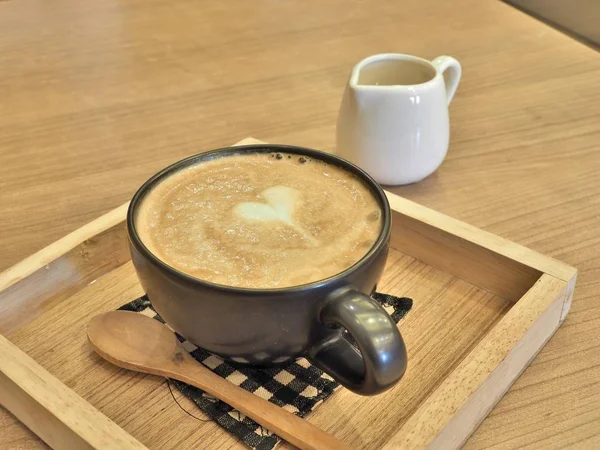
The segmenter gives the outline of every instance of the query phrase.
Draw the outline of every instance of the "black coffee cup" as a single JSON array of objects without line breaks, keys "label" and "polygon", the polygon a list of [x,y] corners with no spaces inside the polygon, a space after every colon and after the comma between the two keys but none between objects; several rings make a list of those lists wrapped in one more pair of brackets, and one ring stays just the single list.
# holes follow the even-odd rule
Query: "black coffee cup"
[{"label": "black coffee cup", "polygon": [[[364,395],[373,395],[386,390],[398,382],[405,372],[407,361],[405,345],[396,325],[382,307],[370,297],[382,275],[389,248],[391,224],[391,211],[385,194],[379,185],[364,171],[337,156],[306,148],[278,145],[250,145],[218,149],[193,156],[173,164],[152,177],[135,193],[128,210],[127,223],[132,259],[141,283],[156,310],[174,330],[193,343],[225,359],[238,363],[265,366],[305,357],[351,391]],[[176,171],[212,159],[231,155],[258,152],[281,152],[302,155],[321,160],[346,170],[365,182],[379,202],[383,218],[382,232],[371,250],[353,266],[327,279],[303,285],[276,289],[250,289],[221,285],[195,278],[170,266],[152,254],[140,239],[135,226],[136,212],[145,195],[156,185]],[[341,335],[344,328],[353,336],[359,351]]]}]

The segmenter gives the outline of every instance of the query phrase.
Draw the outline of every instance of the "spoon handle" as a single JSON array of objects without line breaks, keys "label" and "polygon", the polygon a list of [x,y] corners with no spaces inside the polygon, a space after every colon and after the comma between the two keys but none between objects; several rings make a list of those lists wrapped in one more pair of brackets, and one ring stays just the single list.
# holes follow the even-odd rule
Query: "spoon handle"
[{"label": "spoon handle", "polygon": [[215,374],[190,357],[191,363],[182,364],[164,375],[194,386],[203,390],[228,404],[253,420],[302,450],[333,450],[350,449],[346,445],[327,433],[303,419],[264,399],[237,386]]}]

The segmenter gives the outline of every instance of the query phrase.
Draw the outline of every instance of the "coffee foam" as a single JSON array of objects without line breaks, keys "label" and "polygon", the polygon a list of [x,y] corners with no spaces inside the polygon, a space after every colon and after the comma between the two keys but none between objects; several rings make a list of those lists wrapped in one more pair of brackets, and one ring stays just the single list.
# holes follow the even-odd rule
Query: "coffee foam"
[{"label": "coffee foam", "polygon": [[183,272],[200,279],[230,286],[267,289],[300,285],[324,279],[343,271],[363,257],[371,248],[381,232],[382,222],[380,208],[368,186],[347,171],[321,161],[291,154],[254,153],[227,156],[200,163],[177,172],[160,183],[143,199],[136,216],[136,228],[143,243],[161,260]]}]

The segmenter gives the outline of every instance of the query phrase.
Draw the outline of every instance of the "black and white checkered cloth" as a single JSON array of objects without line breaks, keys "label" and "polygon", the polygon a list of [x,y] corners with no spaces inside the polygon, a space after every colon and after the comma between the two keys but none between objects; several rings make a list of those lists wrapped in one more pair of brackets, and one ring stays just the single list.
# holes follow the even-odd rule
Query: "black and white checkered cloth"
[{"label": "black and white checkered cloth", "polygon": [[[271,368],[254,368],[223,360],[177,335],[184,348],[198,361],[223,378],[303,418],[330,396],[341,386],[328,375],[303,358]],[[187,397],[193,401],[201,410],[229,432],[237,437],[251,448],[258,450],[272,450],[282,439],[272,433],[230,406],[201,390],[178,381],[173,380],[174,385]],[[396,323],[412,308],[412,299],[376,293],[372,297],[380,302]],[[138,312],[165,323],[163,319],[156,313],[147,297],[143,296],[118,309]],[[352,337],[346,333],[345,338],[352,343]]]}]

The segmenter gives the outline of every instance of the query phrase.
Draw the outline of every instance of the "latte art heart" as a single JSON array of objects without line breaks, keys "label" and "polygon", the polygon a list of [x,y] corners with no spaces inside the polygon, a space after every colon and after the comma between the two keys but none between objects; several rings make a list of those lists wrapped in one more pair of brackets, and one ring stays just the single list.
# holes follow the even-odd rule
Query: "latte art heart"
[{"label": "latte art heart", "polygon": [[380,208],[369,187],[345,170],[322,162],[291,154],[256,153],[229,156],[202,162],[173,174],[156,186],[141,203],[136,220],[136,228],[144,244],[160,259],[179,270],[200,279],[230,286],[266,289],[300,285],[324,279],[343,271],[363,257],[377,240],[382,228]]},{"label": "latte art heart", "polygon": [[292,219],[296,204],[299,198],[299,194],[297,190],[293,188],[285,186],[274,186],[266,189],[259,194],[265,201],[264,203],[252,202],[244,202],[240,203],[235,206],[235,211],[239,216],[248,220],[256,220],[260,221],[271,220],[278,220],[289,224],[293,224]]},{"label": "latte art heart", "polygon": [[266,203],[250,202],[245,202],[237,204],[234,209],[235,213],[242,218],[251,221],[279,221],[285,223],[299,234],[303,236],[313,245],[318,245],[319,242],[311,236],[297,224],[293,220],[294,213],[300,196],[299,192],[293,188],[285,186],[273,186],[261,192],[260,197],[264,199]]}]

